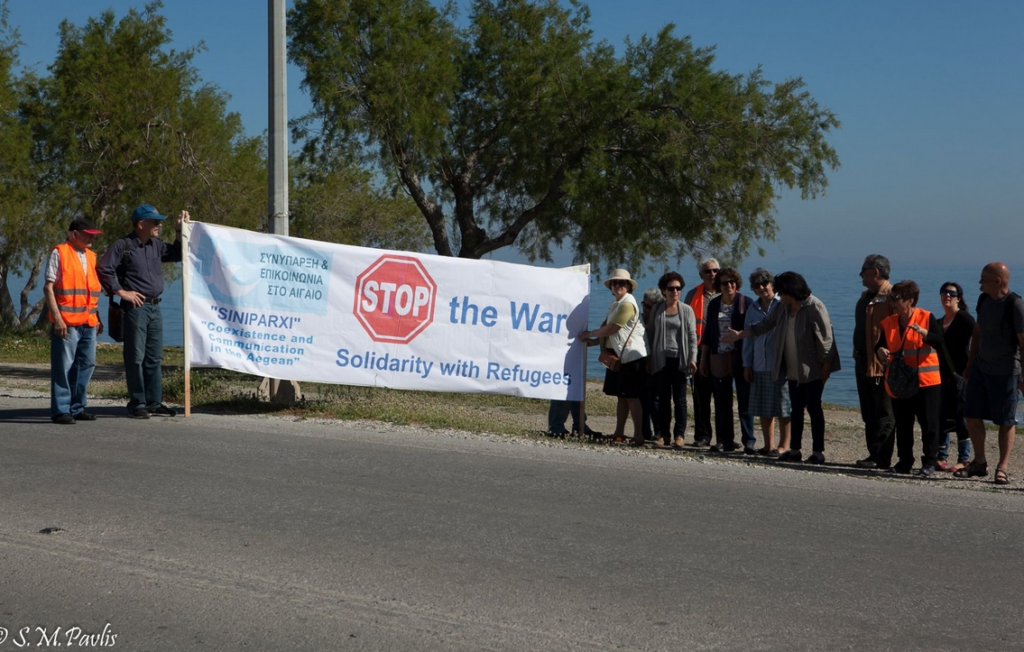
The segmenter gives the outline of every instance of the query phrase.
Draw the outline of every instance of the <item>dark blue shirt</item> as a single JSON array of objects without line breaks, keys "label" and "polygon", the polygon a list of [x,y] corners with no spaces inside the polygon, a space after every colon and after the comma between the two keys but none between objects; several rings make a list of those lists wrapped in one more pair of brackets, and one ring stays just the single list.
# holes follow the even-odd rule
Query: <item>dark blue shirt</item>
[{"label": "dark blue shirt", "polygon": [[[159,297],[163,290],[163,285],[161,264],[165,262],[180,262],[182,258],[181,237],[177,238],[174,243],[169,245],[158,238],[151,238],[146,244],[142,244],[134,232],[115,241],[102,256],[97,265],[97,272],[101,283],[105,290],[111,293],[124,289],[138,292],[149,298]],[[129,254],[125,258],[126,248]]]}]

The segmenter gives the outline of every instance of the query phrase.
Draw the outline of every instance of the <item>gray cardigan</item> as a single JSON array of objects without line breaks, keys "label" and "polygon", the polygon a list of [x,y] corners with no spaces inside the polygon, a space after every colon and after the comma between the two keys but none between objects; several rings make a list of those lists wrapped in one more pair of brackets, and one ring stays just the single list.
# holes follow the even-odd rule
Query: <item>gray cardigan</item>
[{"label": "gray cardigan", "polygon": [[[819,380],[821,376],[821,368],[824,363],[831,362],[831,373],[841,370],[841,364],[830,318],[824,304],[812,295],[802,302],[795,317],[794,323],[799,365],[797,375],[799,384]],[[784,369],[784,353],[786,336],[789,323],[789,306],[783,304],[760,322],[751,326],[749,330],[755,335],[761,335],[776,327],[774,359],[772,373],[775,380],[786,375]]]},{"label": "gray cardigan", "polygon": [[[666,334],[665,315],[666,306],[663,301],[655,306],[648,320],[645,335],[649,359],[648,370],[652,375],[665,367]],[[685,374],[688,368],[688,362],[697,362],[698,345],[696,333],[696,321],[694,313],[690,306],[680,301],[678,305],[681,322],[680,336],[677,342],[679,369]]]}]

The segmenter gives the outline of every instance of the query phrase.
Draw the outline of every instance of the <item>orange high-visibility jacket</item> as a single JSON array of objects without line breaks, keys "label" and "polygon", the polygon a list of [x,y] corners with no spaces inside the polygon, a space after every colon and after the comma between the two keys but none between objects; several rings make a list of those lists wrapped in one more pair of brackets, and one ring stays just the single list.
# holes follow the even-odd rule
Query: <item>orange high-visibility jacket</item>
[{"label": "orange high-visibility jacket", "polygon": [[694,313],[696,324],[696,338],[699,343],[702,337],[704,326],[706,322],[705,317],[705,297],[703,288],[698,286],[691,299],[689,304]]},{"label": "orange high-visibility jacket", "polygon": [[[924,343],[923,336],[910,328],[914,323],[927,331],[929,326],[930,313],[920,308],[914,308],[906,330],[906,342],[903,341],[903,333],[899,326],[899,316],[894,314],[882,320],[881,324],[890,352],[895,353],[902,349],[907,365],[918,369],[919,387],[926,387],[941,384],[939,359],[938,354],[934,349]],[[888,386],[888,366],[886,372],[886,391],[892,396]]]},{"label": "orange high-visibility jacket", "polygon": [[[98,307],[101,288],[96,271],[96,254],[88,248],[85,252],[87,263],[88,274],[84,273],[78,253],[70,244],[65,243],[55,247],[60,253],[60,273],[59,284],[55,284],[53,289],[58,309],[65,324],[69,326],[86,325],[93,328],[99,324]],[[52,323],[54,319],[52,314],[48,317]]]}]

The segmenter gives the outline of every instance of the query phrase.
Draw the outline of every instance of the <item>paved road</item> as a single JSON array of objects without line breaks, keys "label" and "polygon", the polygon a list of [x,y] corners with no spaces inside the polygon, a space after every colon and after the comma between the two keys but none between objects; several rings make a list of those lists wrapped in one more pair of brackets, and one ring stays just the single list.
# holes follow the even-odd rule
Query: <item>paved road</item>
[{"label": "paved road", "polygon": [[[121,406],[100,407],[100,421],[57,427],[46,420],[46,401],[0,396],[0,629],[0,650],[11,648],[21,627],[80,628],[125,650],[743,650],[1024,650],[1021,622],[1024,496],[661,457],[628,451],[584,450],[492,437],[352,429],[342,425],[205,415],[141,423],[121,417]],[[33,628],[23,639],[35,644],[41,635]]]}]

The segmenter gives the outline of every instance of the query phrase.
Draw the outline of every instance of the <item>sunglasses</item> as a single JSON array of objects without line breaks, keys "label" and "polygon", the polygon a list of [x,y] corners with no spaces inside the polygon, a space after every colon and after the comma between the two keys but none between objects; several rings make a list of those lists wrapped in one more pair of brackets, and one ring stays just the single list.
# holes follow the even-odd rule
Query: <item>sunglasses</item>
[{"label": "sunglasses", "polygon": [[955,297],[954,298],[959,296],[959,293],[955,290],[941,290],[940,295],[944,296]]},{"label": "sunglasses", "polygon": [[717,274],[720,270],[717,268],[708,268],[703,270],[701,273],[704,274],[713,274],[711,275]]},{"label": "sunglasses", "polygon": [[752,287],[756,289],[757,288],[764,288],[766,287],[771,283],[767,282],[759,282],[761,283],[756,283],[752,284]]},{"label": "sunglasses", "polygon": [[608,284],[612,287],[622,286],[629,287],[630,283],[625,281],[617,280],[613,280]]},{"label": "sunglasses", "polygon": [[667,286],[664,291],[671,292],[681,292],[682,288],[681,286]]},{"label": "sunglasses", "polygon": [[909,301],[912,300],[908,297],[903,297],[894,295],[890,295],[890,301],[893,302]]},{"label": "sunglasses", "polygon": [[737,286],[738,284],[736,280],[728,279],[730,280],[727,280],[721,281],[721,285],[724,285]]}]

